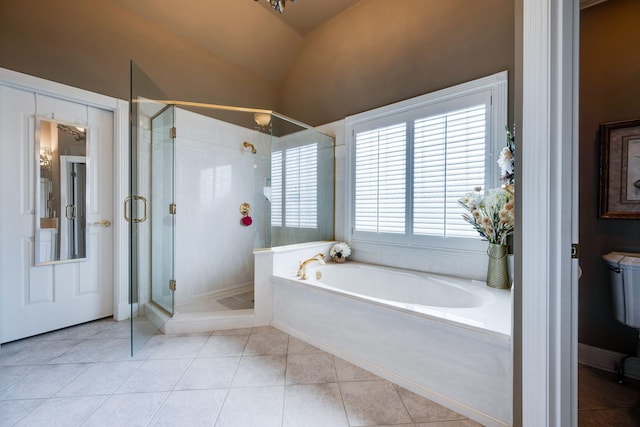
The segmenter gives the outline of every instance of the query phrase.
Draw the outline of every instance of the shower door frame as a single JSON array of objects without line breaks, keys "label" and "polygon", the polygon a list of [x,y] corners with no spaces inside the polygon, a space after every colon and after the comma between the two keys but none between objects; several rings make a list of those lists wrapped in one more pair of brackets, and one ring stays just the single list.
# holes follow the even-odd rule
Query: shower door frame
[{"label": "shower door frame", "polygon": [[[167,105],[150,118],[151,130],[150,161],[150,231],[149,235],[150,245],[149,249],[150,257],[150,302],[166,312],[170,316],[174,315],[175,269],[175,215],[176,211],[175,198],[175,105]],[[168,122],[168,127],[165,122],[160,125],[160,130],[153,127],[156,120],[162,119],[167,111],[170,116]],[[168,144],[168,150],[163,148],[164,144]]]}]

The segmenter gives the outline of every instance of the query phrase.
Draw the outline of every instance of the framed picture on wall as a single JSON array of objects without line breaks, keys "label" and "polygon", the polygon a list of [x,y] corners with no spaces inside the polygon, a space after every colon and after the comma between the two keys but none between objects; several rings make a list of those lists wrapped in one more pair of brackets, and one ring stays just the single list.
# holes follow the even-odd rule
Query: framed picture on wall
[{"label": "framed picture on wall", "polygon": [[609,123],[600,125],[601,146],[600,193],[599,216],[606,219],[640,219],[640,119],[631,120]]}]

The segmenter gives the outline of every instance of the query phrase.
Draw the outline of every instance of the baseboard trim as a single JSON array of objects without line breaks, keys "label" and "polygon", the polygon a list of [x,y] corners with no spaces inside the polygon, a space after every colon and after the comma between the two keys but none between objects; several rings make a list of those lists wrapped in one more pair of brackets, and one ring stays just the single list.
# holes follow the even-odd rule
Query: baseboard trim
[{"label": "baseboard trim", "polygon": [[[609,350],[587,345],[582,343],[578,343],[578,362],[583,365],[609,372],[617,372],[618,364],[624,357],[628,355]],[[640,381],[640,358],[634,356],[628,358],[625,363],[625,377],[633,378]]]},{"label": "baseboard trim", "polygon": [[[116,309],[114,313],[114,320],[117,321],[122,321],[130,318],[131,316],[131,308],[132,310],[131,304],[125,303],[121,303],[116,305]],[[137,303],[134,307],[134,309],[137,313]]]}]

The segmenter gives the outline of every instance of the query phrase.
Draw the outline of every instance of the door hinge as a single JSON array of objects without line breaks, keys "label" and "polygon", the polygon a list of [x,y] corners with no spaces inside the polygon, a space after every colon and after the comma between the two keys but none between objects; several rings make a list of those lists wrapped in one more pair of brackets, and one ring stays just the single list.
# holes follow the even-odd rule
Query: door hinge
[{"label": "door hinge", "polygon": [[574,259],[575,259],[579,258],[579,246],[577,243],[573,243],[571,246],[571,258]]},{"label": "door hinge", "polygon": [[175,139],[177,134],[176,127],[171,127],[169,131],[169,137],[173,139]]},{"label": "door hinge", "polygon": [[176,204],[173,204],[173,203],[169,205],[169,212],[171,215],[175,215],[177,210]]},{"label": "door hinge", "polygon": [[176,280],[172,279],[170,280],[169,281],[169,289],[172,291],[176,291]]}]

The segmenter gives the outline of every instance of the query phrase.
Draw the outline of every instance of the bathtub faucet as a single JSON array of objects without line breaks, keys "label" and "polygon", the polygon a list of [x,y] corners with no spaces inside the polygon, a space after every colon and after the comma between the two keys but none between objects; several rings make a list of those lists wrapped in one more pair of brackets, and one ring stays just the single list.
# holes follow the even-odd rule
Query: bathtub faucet
[{"label": "bathtub faucet", "polygon": [[325,264],[324,260],[323,259],[325,255],[326,254],[320,253],[318,253],[312,257],[300,263],[297,275],[301,280],[305,280],[307,279],[306,270],[307,265],[312,262],[317,261],[321,263],[321,264]]}]

